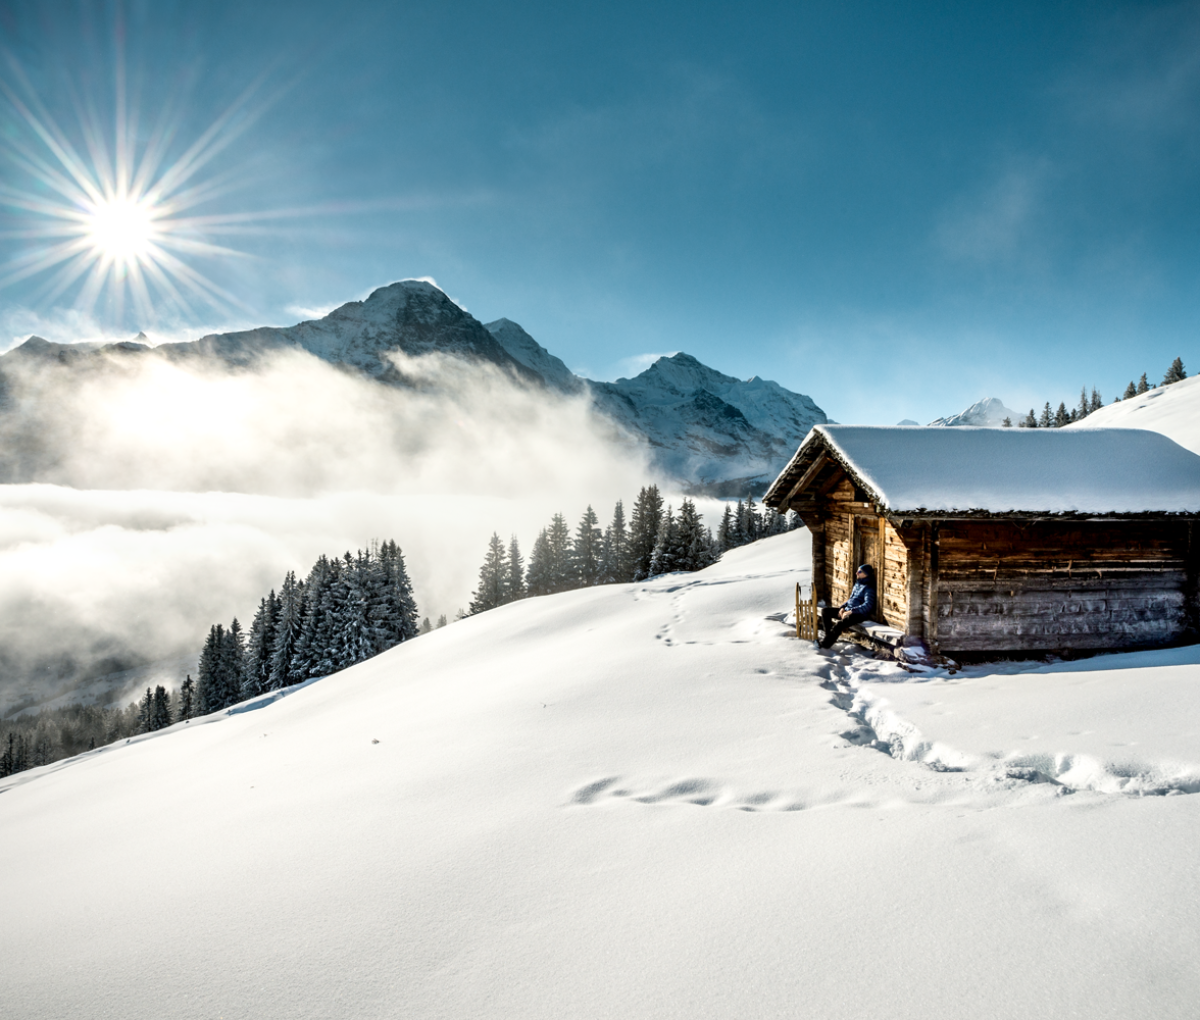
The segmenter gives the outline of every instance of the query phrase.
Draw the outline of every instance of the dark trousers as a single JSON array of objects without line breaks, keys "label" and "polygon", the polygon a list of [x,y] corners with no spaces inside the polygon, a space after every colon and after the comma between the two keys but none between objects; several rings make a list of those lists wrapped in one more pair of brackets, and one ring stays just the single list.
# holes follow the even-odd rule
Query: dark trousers
[{"label": "dark trousers", "polygon": [[824,648],[830,648],[847,628],[868,618],[866,614],[859,614],[853,613],[843,619],[836,619],[840,610],[836,608],[822,607],[822,616],[824,636],[819,645]]}]

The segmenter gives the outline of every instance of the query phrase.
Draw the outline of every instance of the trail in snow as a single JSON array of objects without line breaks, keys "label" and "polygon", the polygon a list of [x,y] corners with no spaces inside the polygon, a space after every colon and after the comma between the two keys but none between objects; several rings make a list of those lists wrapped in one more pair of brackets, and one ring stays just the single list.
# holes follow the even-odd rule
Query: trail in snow
[{"label": "trail in snow", "polygon": [[[853,651],[828,658],[801,644],[780,618],[809,565],[806,535],[795,532],[737,550],[706,572],[527,600],[455,624],[281,697],[0,782],[0,892],[8,922],[0,928],[5,1013],[27,1020],[180,1020],[200,1016],[270,1020],[498,1017],[697,1020],[808,1015],[828,1020],[1071,1017],[1191,1020],[1200,992],[1200,870],[1194,866],[1200,798],[1121,796],[1007,775],[1039,755],[1091,756],[1114,776],[1124,762],[1144,771],[1200,760],[1200,659],[1192,649],[1055,664],[1019,664],[926,682]],[[170,981],[146,981],[147,947],[172,947]]]}]

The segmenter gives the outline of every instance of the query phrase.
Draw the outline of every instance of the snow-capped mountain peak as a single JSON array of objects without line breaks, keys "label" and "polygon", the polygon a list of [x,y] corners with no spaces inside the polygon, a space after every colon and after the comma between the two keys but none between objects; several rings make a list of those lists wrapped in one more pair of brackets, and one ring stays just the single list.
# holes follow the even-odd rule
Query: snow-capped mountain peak
[{"label": "snow-capped mountain peak", "polygon": [[1009,418],[1014,426],[1020,418],[1017,412],[1005,406],[1002,401],[995,397],[983,398],[957,414],[937,419],[929,423],[932,426],[973,426],[998,427],[1002,425],[1005,418]]}]

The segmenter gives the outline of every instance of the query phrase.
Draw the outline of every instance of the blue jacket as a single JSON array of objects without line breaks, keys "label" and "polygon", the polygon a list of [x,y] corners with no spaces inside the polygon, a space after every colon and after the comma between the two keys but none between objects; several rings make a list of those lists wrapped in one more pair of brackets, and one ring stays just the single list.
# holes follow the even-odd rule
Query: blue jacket
[{"label": "blue jacket", "polygon": [[876,604],[876,592],[874,582],[874,570],[868,570],[869,578],[868,582],[860,582],[856,581],[849,598],[841,607],[857,615],[871,616],[875,612]]}]

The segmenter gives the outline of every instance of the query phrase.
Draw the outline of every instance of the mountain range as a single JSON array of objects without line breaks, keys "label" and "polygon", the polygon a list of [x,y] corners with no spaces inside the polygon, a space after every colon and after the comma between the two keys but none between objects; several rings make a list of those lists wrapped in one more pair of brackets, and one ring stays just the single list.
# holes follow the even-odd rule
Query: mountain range
[{"label": "mountain range", "polygon": [[813,399],[756,376],[744,381],[718,372],[685,353],[662,357],[634,378],[601,383],[578,376],[516,323],[503,318],[485,325],[449,299],[439,288],[425,281],[407,280],[376,289],[366,300],[346,303],[323,317],[287,327],[269,327],[205,336],[195,341],[151,346],[138,340],[109,344],[54,344],[35,336],[0,358],[0,408],[4,407],[4,369],[29,361],[82,367],[112,356],[160,356],[179,362],[216,359],[233,366],[247,366],[275,350],[303,350],[331,364],[346,366],[385,383],[403,385],[404,381],[387,354],[396,350],[414,357],[436,352],[497,366],[522,382],[564,394],[588,394],[596,411],[647,443],[654,466],[661,475],[697,493],[732,496],[761,492],[814,424],[829,421]]}]

